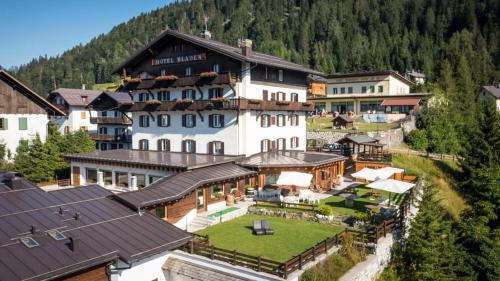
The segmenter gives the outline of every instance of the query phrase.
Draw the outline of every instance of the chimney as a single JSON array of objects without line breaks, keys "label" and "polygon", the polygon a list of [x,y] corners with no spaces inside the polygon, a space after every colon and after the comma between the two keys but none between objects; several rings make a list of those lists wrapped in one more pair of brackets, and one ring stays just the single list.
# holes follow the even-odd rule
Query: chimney
[{"label": "chimney", "polygon": [[209,39],[210,41],[211,37],[212,39],[211,32],[207,30],[204,30],[201,34],[200,36],[205,39]]},{"label": "chimney", "polygon": [[17,190],[22,188],[22,181],[23,179],[17,175],[18,174],[12,172],[5,176],[5,178],[3,181],[4,184],[8,186],[11,190]]},{"label": "chimney", "polygon": [[251,55],[252,51],[252,41],[249,39],[245,39],[241,40],[240,46],[242,50],[242,55],[248,57]]},{"label": "chimney", "polygon": [[37,227],[34,223],[32,226],[31,224],[31,228],[30,231],[32,235],[36,234],[37,230]]},{"label": "chimney", "polygon": [[78,237],[74,236],[69,238],[69,247],[71,251],[75,252],[79,250],[80,244],[80,239]]},{"label": "chimney", "polygon": [[139,189],[137,187],[137,176],[131,176],[130,179],[130,188],[128,188],[132,191]]},{"label": "chimney", "polygon": [[86,90],[86,84],[82,84],[82,90]]}]

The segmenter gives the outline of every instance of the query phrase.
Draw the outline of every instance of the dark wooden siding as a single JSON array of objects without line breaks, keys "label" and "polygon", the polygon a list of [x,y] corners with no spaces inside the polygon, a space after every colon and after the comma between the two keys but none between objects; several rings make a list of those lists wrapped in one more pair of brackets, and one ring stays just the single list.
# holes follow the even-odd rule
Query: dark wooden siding
[{"label": "dark wooden siding", "polygon": [[0,113],[7,114],[47,114],[44,108],[24,94],[11,86],[7,82],[0,78]]},{"label": "dark wooden siding", "polygon": [[78,272],[63,278],[62,278],[58,280],[71,281],[108,281],[109,279],[106,273],[106,266],[107,265],[104,264],[88,269],[84,271]]},{"label": "dark wooden siding", "polygon": [[167,205],[167,221],[171,223],[175,223],[179,221],[179,219],[180,219],[190,212],[191,210],[196,209],[196,190],[195,190],[185,197],[174,203],[169,205]]},{"label": "dark wooden siding", "polygon": [[[307,86],[307,74],[299,72],[287,70],[283,69],[283,81],[278,81],[278,68],[268,66],[260,65],[251,69],[251,77],[252,81],[256,81],[274,83],[282,84],[303,86]],[[266,67],[267,69],[267,80],[266,77]]]}]

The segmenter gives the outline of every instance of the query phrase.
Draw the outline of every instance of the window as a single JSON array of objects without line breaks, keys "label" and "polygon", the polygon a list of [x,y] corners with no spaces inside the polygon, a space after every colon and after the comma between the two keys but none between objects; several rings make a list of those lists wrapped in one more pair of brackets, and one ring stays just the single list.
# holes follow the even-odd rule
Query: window
[{"label": "window", "polygon": [[196,142],[193,140],[184,140],[183,143],[183,151],[187,153],[195,153],[196,151]]},{"label": "window", "polygon": [[157,142],[157,150],[160,151],[170,151],[170,140],[166,139],[159,139]]},{"label": "window", "polygon": [[70,132],[70,127],[69,126],[65,126],[64,128],[64,132],[65,134],[69,134]]},{"label": "window", "polygon": [[299,124],[299,116],[296,114],[294,114],[290,116],[290,125],[293,126],[298,126]]},{"label": "window", "polygon": [[286,148],[286,139],[284,138],[281,138],[277,139],[277,149],[280,150],[285,150]]},{"label": "window", "polygon": [[155,215],[159,218],[165,218],[165,206],[159,206],[155,208]]},{"label": "window", "polygon": [[265,152],[269,151],[269,143],[270,141],[266,139],[262,140],[261,141],[261,152]]},{"label": "window", "polygon": [[101,142],[103,143],[100,143],[99,149],[104,151],[105,150],[109,149],[108,148],[108,146],[106,142]]},{"label": "window", "polygon": [[93,184],[97,183],[97,169],[86,168],[86,176],[85,181],[86,179],[86,184]]},{"label": "window", "polygon": [[221,87],[217,88],[210,88],[208,92],[209,95],[209,99],[216,98],[223,98],[223,88],[219,88]]},{"label": "window", "polygon": [[160,71],[160,75],[162,76],[166,76],[166,72],[167,73],[165,69],[163,69]]},{"label": "window", "polygon": [[150,98],[149,93],[139,93],[139,102],[148,101]]},{"label": "window", "polygon": [[83,104],[87,103],[88,97],[86,96],[81,96],[82,103],[85,103]]},{"label": "window", "polygon": [[261,98],[265,101],[269,100],[269,99],[268,91],[267,90],[263,90],[263,98]]},{"label": "window", "polygon": [[280,174],[266,174],[265,177],[265,184],[271,184],[269,185],[275,184],[276,184],[276,183],[278,179]]},{"label": "window", "polygon": [[157,94],[157,99],[160,101],[166,101],[170,100],[170,92],[168,91],[158,91]]},{"label": "window", "polygon": [[209,127],[214,128],[220,128],[224,127],[224,115],[220,114],[211,114],[213,115],[209,115]]},{"label": "window", "polygon": [[162,178],[162,176],[158,176],[150,175],[149,178],[149,184],[151,184],[157,181]]},{"label": "window", "polygon": [[370,93],[375,93],[375,86],[373,85],[371,86],[370,87]]},{"label": "window", "polygon": [[383,93],[383,86],[378,86],[378,93]]},{"label": "window", "polygon": [[81,119],[86,119],[86,112],[84,111],[82,112],[81,113]]},{"label": "window", "polygon": [[270,126],[270,116],[266,114],[262,114],[261,117],[261,127],[266,128]]},{"label": "window", "polygon": [[331,105],[331,112],[337,112],[341,114],[347,114],[347,112],[352,111],[353,113],[354,109],[354,102],[332,102]]},{"label": "window", "polygon": [[298,93],[291,93],[291,101],[296,102],[298,102],[299,98],[299,97]]},{"label": "window", "polygon": [[103,135],[108,134],[108,130],[107,129],[109,128],[105,127],[101,127],[100,129],[99,127],[99,134],[105,134]]},{"label": "window", "polygon": [[293,148],[297,148],[299,145],[299,138],[297,137],[293,137],[291,138],[290,147]]},{"label": "window", "polygon": [[184,114],[186,115],[182,115],[182,127],[191,128],[195,127],[196,125],[196,116],[193,114]]},{"label": "window", "polygon": [[195,90],[193,89],[187,89],[182,91],[182,99],[190,99],[194,100],[195,98]]},{"label": "window", "polygon": [[211,196],[209,196],[213,199],[218,199],[223,198],[224,195],[223,184],[215,184],[211,186]]},{"label": "window", "polygon": [[381,105],[382,101],[380,100],[378,101],[361,101],[360,104],[360,110],[362,113],[370,111],[371,112],[384,112],[384,106]]},{"label": "window", "polygon": [[149,127],[149,116],[147,115],[140,115],[139,118],[139,127]]},{"label": "window", "polygon": [[170,115],[166,114],[159,114],[157,117],[157,125],[160,127],[169,127],[170,125]]},{"label": "window", "polygon": [[338,89],[336,88],[332,88],[332,94],[337,94],[338,93]]},{"label": "window", "polygon": [[[107,115],[108,112],[107,111],[103,111],[100,113],[102,117],[107,117],[108,113]],[[115,112],[115,116],[116,118],[116,113],[118,112]]]},{"label": "window", "polygon": [[192,74],[192,67],[188,66],[189,67],[186,67],[185,71],[185,75],[187,76],[191,76]]},{"label": "window", "polygon": [[266,66],[264,70],[265,70],[265,80],[269,80],[268,68]]},{"label": "window", "polygon": [[0,130],[7,130],[8,128],[8,119],[6,118],[0,118]]},{"label": "window", "polygon": [[19,130],[26,130],[28,129],[27,118],[25,117],[20,117],[19,120]]},{"label": "window", "polygon": [[117,187],[128,188],[128,173],[126,172],[115,172],[115,186]]},{"label": "window", "polygon": [[141,189],[145,187],[145,175],[143,174],[132,174],[132,176],[135,176],[137,181],[137,188]]},{"label": "window", "polygon": [[104,185],[107,186],[112,185],[112,171],[105,170],[101,170],[99,171],[103,173],[103,177]]},{"label": "window", "polygon": [[351,94],[353,93],[353,87],[348,87],[348,93]]},{"label": "window", "polygon": [[340,90],[341,94],[345,94],[345,87],[341,87]]},{"label": "window", "polygon": [[224,153],[224,143],[220,141],[214,141],[209,143],[210,147],[209,148],[209,154],[218,155],[223,155]]},{"label": "window", "polygon": [[214,64],[212,70],[215,72],[219,73],[220,71],[220,65],[218,64]]},{"label": "window", "polygon": [[279,114],[281,115],[277,115],[277,126],[280,127],[286,126],[285,115]]},{"label": "window", "polygon": [[286,94],[283,92],[277,92],[276,95],[276,100],[279,101],[285,101],[286,99]]},{"label": "window", "polygon": [[80,130],[83,131],[87,132],[88,130],[88,126],[80,126]]},{"label": "window", "polygon": [[366,86],[362,86],[361,92],[364,93],[368,92],[367,91],[367,87]]},{"label": "window", "polygon": [[284,80],[283,77],[284,79],[283,74],[283,70],[279,69],[281,70],[278,70],[278,81],[282,82]]},{"label": "window", "polygon": [[146,139],[143,139],[139,140],[139,150],[149,150],[149,141]]}]

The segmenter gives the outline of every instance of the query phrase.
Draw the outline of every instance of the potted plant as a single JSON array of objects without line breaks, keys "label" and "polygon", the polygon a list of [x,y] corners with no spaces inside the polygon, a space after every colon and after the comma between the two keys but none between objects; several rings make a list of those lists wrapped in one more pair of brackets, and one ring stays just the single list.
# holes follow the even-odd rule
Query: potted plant
[{"label": "potted plant", "polygon": [[148,100],[144,103],[147,105],[152,106],[156,106],[161,105],[161,101],[160,101],[156,99],[151,99],[153,100]]},{"label": "potted plant", "polygon": [[134,78],[125,78],[124,81],[125,84],[129,84],[138,83],[142,82],[142,79],[140,77],[136,77]]},{"label": "potted plant", "polygon": [[218,76],[218,73],[214,71],[208,71],[200,73],[200,78],[213,78]]},{"label": "potted plant", "polygon": [[252,104],[260,104],[261,101],[256,99],[248,99],[248,102]]},{"label": "potted plant", "polygon": [[277,101],[276,104],[279,105],[289,105],[290,103],[290,101]]},{"label": "potted plant", "polygon": [[179,78],[175,75],[160,75],[162,76],[157,76],[155,79],[155,80],[160,81],[173,81],[178,79]]},{"label": "potted plant", "polygon": [[192,104],[194,101],[191,99],[186,98],[182,99],[178,99],[177,98],[176,103],[181,104]]}]

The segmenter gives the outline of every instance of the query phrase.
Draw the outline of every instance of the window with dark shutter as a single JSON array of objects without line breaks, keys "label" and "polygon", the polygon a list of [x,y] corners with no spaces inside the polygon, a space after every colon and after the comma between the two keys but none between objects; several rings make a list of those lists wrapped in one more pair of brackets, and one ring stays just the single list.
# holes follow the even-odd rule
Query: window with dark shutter
[{"label": "window with dark shutter", "polygon": [[271,116],[271,125],[275,125],[276,123],[276,116]]},{"label": "window with dark shutter", "polygon": [[213,128],[213,120],[214,116],[215,115],[211,114],[207,117],[209,117],[209,121],[208,124],[209,122],[209,127],[212,128]]},{"label": "window with dark shutter", "polygon": [[184,141],[183,142],[183,152],[190,153],[196,153],[196,142],[193,140],[186,140]]},{"label": "window with dark shutter", "polygon": [[166,139],[159,139],[157,142],[157,150],[160,151],[170,151],[170,140]]},{"label": "window with dark shutter", "polygon": [[271,93],[271,101],[275,101],[276,99],[276,93]]},{"label": "window with dark shutter", "polygon": [[209,149],[209,154],[218,155],[223,155],[224,153],[224,143],[220,141],[212,141],[214,142],[210,142]]},{"label": "window with dark shutter", "polygon": [[142,150],[149,150],[149,141],[146,139],[142,139],[140,140],[139,141],[139,149]]},{"label": "window with dark shutter", "polygon": [[267,90],[263,90],[263,100],[267,101],[268,99],[268,91]]},{"label": "window with dark shutter", "polygon": [[274,150],[272,151],[276,150],[276,141],[271,141],[271,150]]},{"label": "window with dark shutter", "polygon": [[169,127],[170,125],[170,116],[167,114],[159,114],[157,118],[157,125],[160,127]]}]

